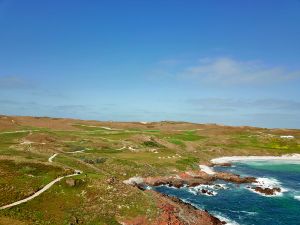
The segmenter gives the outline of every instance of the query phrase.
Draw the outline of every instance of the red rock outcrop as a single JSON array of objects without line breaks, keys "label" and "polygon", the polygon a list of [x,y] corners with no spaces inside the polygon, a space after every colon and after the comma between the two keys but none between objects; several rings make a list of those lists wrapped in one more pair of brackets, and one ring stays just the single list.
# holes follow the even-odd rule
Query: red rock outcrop
[{"label": "red rock outcrop", "polygon": [[[185,186],[192,187],[202,184],[211,184],[217,180],[223,180],[225,181],[239,184],[244,183],[252,183],[256,181],[256,178],[252,177],[240,177],[239,175],[222,172],[216,172],[213,174],[208,174],[199,170],[197,171],[190,171],[178,174],[179,175],[160,177],[155,177],[139,178],[139,182],[129,182],[129,184],[136,186],[142,190],[152,193],[157,202],[157,205],[160,210],[160,215],[157,220],[150,222],[140,217],[131,221],[123,222],[123,224],[142,225],[150,224],[155,225],[221,225],[226,223],[211,215],[206,211],[200,210],[184,202],[177,198],[166,196],[166,195],[149,190],[145,190],[145,185],[154,186],[166,185],[178,188]],[[209,195],[213,195],[212,191],[204,189],[201,189],[201,193]]]},{"label": "red rock outcrop", "polygon": [[256,181],[256,178],[252,177],[241,177],[238,175],[229,173],[221,172],[216,172],[216,173],[212,175],[208,175],[208,174],[202,171],[189,171],[175,176],[163,177],[152,177],[144,178],[143,180],[145,185],[155,186],[166,185],[175,187],[179,188],[185,185],[189,187],[193,187],[198,185],[201,184],[210,184],[215,181],[218,180],[223,180],[225,181],[239,184],[244,183],[251,183]]},{"label": "red rock outcrop", "polygon": [[157,219],[151,222],[144,217],[138,217],[132,220],[128,221],[123,221],[122,224],[127,225],[222,225],[227,223],[222,221],[210,214],[206,211],[200,210],[174,197],[170,197],[163,194],[152,191],[146,191],[151,192],[155,199],[156,199],[157,205],[160,211],[160,214]]}]

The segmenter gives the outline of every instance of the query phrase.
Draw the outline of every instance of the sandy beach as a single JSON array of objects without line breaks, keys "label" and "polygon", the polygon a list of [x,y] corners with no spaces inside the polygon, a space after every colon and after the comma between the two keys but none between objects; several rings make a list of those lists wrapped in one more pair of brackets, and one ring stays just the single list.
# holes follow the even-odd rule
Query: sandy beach
[{"label": "sandy beach", "polygon": [[223,157],[212,159],[211,162],[215,164],[228,163],[232,162],[245,161],[270,161],[268,160],[275,161],[292,161],[299,162],[300,164],[300,154],[288,154],[290,155],[274,156],[239,156]]}]

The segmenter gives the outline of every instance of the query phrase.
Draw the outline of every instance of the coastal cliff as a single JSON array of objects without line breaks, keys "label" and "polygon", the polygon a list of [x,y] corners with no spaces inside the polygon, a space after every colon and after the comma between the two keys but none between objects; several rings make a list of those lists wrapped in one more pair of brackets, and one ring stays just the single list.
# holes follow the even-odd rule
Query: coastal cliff
[{"label": "coastal cliff", "polygon": [[150,190],[145,190],[146,192],[150,192],[157,202],[157,206],[160,210],[160,214],[155,221],[149,221],[143,217],[138,217],[131,220],[121,222],[124,225],[171,225],[169,224],[176,225],[222,225],[227,223],[220,220],[206,211],[204,210],[200,210],[189,204],[184,202],[176,197],[170,197],[166,195]]}]

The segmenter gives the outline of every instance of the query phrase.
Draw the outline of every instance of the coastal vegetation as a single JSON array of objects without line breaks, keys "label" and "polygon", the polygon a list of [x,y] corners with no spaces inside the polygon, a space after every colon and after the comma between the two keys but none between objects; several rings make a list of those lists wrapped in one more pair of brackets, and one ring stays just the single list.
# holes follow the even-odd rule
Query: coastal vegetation
[{"label": "coastal vegetation", "polygon": [[[135,176],[148,177],[153,177],[173,175],[189,170],[197,170],[200,163],[207,163],[210,159],[223,156],[242,155],[279,155],[293,153],[300,153],[300,130],[274,129],[268,129],[249,127],[233,127],[210,124],[196,124],[179,122],[133,123],[104,122],[30,117],[16,117],[0,116],[0,191],[5,194],[0,196],[0,206],[20,200],[31,195],[56,178],[71,174],[78,169],[83,172],[73,177],[63,179],[37,197],[25,203],[9,208],[0,210],[0,224],[115,224],[135,218],[144,218],[148,221],[153,221],[160,213],[155,195],[151,192],[144,192],[134,187],[124,184],[123,181]],[[281,135],[293,135],[291,139],[282,138]],[[53,156],[51,163],[48,159]]]}]

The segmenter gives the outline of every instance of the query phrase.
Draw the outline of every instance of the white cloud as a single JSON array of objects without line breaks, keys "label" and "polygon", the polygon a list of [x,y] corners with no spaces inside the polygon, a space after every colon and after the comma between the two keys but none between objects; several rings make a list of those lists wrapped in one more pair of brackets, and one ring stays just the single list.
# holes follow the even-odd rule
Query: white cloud
[{"label": "white cloud", "polygon": [[285,81],[293,79],[300,78],[300,70],[294,71],[290,71],[282,67],[274,67],[268,66],[258,61],[239,61],[232,58],[224,57],[220,58],[216,58],[212,59],[208,58],[200,59],[196,64],[188,66],[178,73],[180,77],[197,79],[197,80],[213,84],[227,85],[244,84],[266,84],[276,82]]}]

